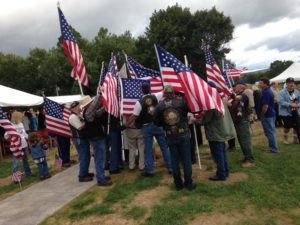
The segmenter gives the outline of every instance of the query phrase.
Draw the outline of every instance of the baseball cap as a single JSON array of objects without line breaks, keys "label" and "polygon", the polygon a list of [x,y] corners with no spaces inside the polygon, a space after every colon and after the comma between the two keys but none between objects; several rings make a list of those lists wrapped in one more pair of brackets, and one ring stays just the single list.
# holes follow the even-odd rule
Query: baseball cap
[{"label": "baseball cap", "polygon": [[286,79],[286,83],[295,82],[294,78],[290,77]]}]

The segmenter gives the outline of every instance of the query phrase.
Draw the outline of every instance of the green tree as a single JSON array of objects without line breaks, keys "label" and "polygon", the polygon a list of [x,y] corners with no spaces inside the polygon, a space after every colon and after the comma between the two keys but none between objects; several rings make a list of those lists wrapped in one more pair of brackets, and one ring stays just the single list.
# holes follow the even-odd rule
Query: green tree
[{"label": "green tree", "polygon": [[289,60],[285,61],[275,60],[277,61],[272,62],[270,65],[270,69],[266,74],[266,75],[268,78],[272,78],[278,75],[288,68],[288,67],[294,62]]},{"label": "green tree", "polygon": [[29,89],[29,87],[25,84],[27,80],[25,76],[26,72],[26,62],[24,58],[11,54],[6,54],[0,53],[0,75],[1,73],[0,80],[0,84],[6,86],[23,90],[24,89]]},{"label": "green tree", "polygon": [[[224,44],[231,40],[234,27],[232,24],[230,17],[226,17],[223,13],[219,12],[214,8],[207,10],[196,11],[193,15],[188,8],[183,8],[177,4],[164,10],[155,11],[150,18],[150,23],[145,32],[145,36],[139,38],[136,43],[137,49],[136,53],[141,60],[142,63],[148,66],[157,67],[155,56],[153,53],[153,47],[149,48],[154,43],[158,43],[178,58],[183,61],[183,56],[187,55],[190,64],[192,64],[192,68],[198,73],[205,74],[204,55],[202,48],[201,50],[202,41],[210,45],[214,55],[218,60],[231,50],[224,47]],[[144,49],[144,47],[148,47],[148,49]],[[144,51],[147,53],[142,53]]]}]

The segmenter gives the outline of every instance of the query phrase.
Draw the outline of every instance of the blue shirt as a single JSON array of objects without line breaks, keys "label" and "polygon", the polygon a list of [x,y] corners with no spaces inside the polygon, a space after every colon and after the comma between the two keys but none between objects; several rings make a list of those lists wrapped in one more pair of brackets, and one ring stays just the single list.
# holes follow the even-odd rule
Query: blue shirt
[{"label": "blue shirt", "polygon": [[262,94],[259,102],[258,109],[259,114],[261,114],[262,110],[262,108],[264,105],[268,105],[268,109],[266,113],[262,116],[267,118],[271,117],[275,117],[276,113],[275,114],[274,100],[274,96],[272,91],[269,86],[268,88],[265,88],[262,92]]},{"label": "blue shirt", "polygon": [[38,142],[34,145],[30,144],[29,146],[31,153],[33,159],[37,159],[43,157],[45,157],[45,155],[41,145],[43,144],[40,142]]},{"label": "blue shirt", "polygon": [[[279,101],[278,99],[279,105],[279,115],[282,116],[292,116],[292,114],[290,104],[293,102],[297,103],[300,107],[300,92],[295,89],[291,95],[286,88],[285,88],[281,90],[279,94]],[[299,111],[299,115],[300,117],[300,113]]]},{"label": "blue shirt", "polygon": [[37,130],[37,117],[34,115],[33,114],[30,118],[30,122],[29,126],[30,130],[35,130],[33,131]]}]

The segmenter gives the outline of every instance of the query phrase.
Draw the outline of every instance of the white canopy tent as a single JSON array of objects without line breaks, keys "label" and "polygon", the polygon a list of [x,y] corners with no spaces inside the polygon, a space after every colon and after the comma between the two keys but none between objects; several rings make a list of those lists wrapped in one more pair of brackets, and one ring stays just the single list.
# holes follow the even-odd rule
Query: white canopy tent
[{"label": "white canopy tent", "polygon": [[285,82],[287,78],[291,77],[295,79],[295,81],[300,81],[300,63],[294,62],[293,64],[280,74],[279,75],[275,77],[270,80],[272,82],[277,82],[281,83]]},{"label": "white canopy tent", "polygon": [[[40,105],[44,103],[43,97],[38,96],[21,91],[1,85],[0,86],[0,107],[31,107]],[[74,101],[80,101],[82,97],[81,95],[68,95],[64,96],[58,96],[46,97],[60,104],[65,104],[69,105],[70,104]]]},{"label": "white canopy tent", "polygon": [[31,94],[21,91],[11,88],[1,85],[0,86],[0,107],[28,107],[33,106],[40,105],[44,102],[42,97]]}]

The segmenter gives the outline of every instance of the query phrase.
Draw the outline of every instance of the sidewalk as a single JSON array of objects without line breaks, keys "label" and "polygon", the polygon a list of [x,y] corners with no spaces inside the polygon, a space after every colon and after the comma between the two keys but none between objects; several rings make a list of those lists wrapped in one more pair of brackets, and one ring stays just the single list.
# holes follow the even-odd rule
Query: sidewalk
[{"label": "sidewalk", "polygon": [[[55,175],[49,179],[38,183],[10,197],[0,201],[0,225],[33,225],[38,224],[56,211],[87,190],[95,184],[95,179],[91,182],[78,183],[78,177],[79,163],[78,165],[73,166],[62,172]],[[90,167],[92,172],[94,171],[94,164],[92,159],[91,161]]]}]

